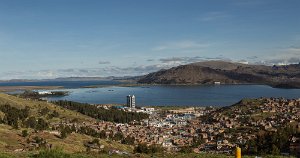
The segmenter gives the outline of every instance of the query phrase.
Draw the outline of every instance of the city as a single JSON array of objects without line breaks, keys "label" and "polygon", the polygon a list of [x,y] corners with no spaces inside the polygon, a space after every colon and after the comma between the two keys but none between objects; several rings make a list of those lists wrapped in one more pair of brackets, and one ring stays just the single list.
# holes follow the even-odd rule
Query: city
[{"label": "city", "polygon": [[[204,152],[213,153],[232,154],[236,146],[244,146],[243,151],[250,147],[245,144],[251,140],[256,139],[258,133],[265,132],[274,132],[289,125],[294,126],[296,131],[300,132],[300,99],[296,100],[290,100],[282,98],[264,98],[249,100],[245,100],[241,101],[240,105],[235,105],[229,108],[197,107],[178,108],[166,110],[152,107],[136,107],[135,95],[127,96],[127,106],[111,106],[99,105],[99,107],[110,108],[117,108],[124,111],[139,113],[148,113],[150,117],[139,122],[134,121],[125,124],[102,121],[87,125],[68,123],[63,124],[70,127],[75,126],[77,132],[83,126],[87,126],[92,128],[99,133],[105,133],[103,138],[109,139],[113,139],[116,134],[122,134],[122,138],[118,142],[122,142],[123,139],[133,137],[133,144],[146,144],[147,146],[156,145],[162,146],[168,152],[178,152],[184,147],[191,147],[193,152],[199,153]],[[294,137],[289,138],[291,143],[289,147],[292,155],[299,154],[300,148],[300,137]]]},{"label": "city", "polygon": [[300,0],[125,0],[0,0],[0,158],[300,158]]}]

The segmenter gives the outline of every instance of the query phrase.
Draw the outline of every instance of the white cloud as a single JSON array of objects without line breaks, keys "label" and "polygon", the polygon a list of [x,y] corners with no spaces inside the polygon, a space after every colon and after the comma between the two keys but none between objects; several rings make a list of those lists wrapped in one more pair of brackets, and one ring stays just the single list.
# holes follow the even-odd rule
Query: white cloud
[{"label": "white cloud", "polygon": [[20,71],[1,73],[0,76],[0,80],[19,79],[52,79],[62,77],[97,77],[118,76],[132,76],[143,75],[166,68],[170,68],[172,66],[168,64],[157,64],[155,65],[140,65],[132,67],[121,67],[113,66],[101,68],[97,68],[75,69],[65,69],[51,70],[29,71]]},{"label": "white cloud", "polygon": [[[109,66],[102,67],[96,68],[76,68],[63,69],[51,70],[29,71],[18,71],[12,72],[0,73],[0,80],[15,79],[50,79],[62,77],[91,77],[122,76],[134,76],[143,75],[163,69],[167,69],[175,66],[188,64],[198,62],[210,60],[214,60],[233,61],[229,59],[222,56],[214,57],[196,56],[190,57],[186,56],[180,57],[169,57],[157,59],[156,60],[152,59],[147,60],[149,64],[153,60],[157,64],[147,65],[139,65],[127,67]],[[249,63],[248,62],[252,63],[269,65],[294,64],[300,62],[300,47],[289,47],[280,53],[262,58],[255,56],[248,57],[247,60],[239,60],[235,62]],[[107,64],[107,62],[101,62]]]},{"label": "white cloud", "polygon": [[211,21],[221,20],[231,17],[228,13],[222,12],[209,12],[207,13],[206,13],[202,15],[198,18],[198,20],[206,22]]},{"label": "white cloud", "polygon": [[267,57],[262,61],[261,62],[262,64],[271,65],[283,65],[292,64],[296,64],[300,63],[300,47],[295,47],[293,46],[281,51],[282,52],[268,57]]},{"label": "white cloud", "polygon": [[194,41],[188,40],[184,40],[186,41],[169,42],[153,48],[153,50],[157,51],[168,50],[175,50],[192,49],[197,49],[209,47],[211,44],[206,43],[202,43]]},{"label": "white cloud", "polygon": [[186,64],[198,62],[210,60],[216,60],[231,61],[230,59],[222,57],[223,56],[215,57],[211,57],[199,56],[195,56],[193,57],[179,57],[163,58],[159,59],[159,61],[160,61],[164,64],[170,64],[176,66],[184,64]]}]

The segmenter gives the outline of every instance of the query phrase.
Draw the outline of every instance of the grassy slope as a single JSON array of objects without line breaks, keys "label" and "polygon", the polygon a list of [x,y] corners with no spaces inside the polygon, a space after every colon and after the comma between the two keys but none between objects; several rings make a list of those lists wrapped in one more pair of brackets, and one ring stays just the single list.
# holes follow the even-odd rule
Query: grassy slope
[{"label": "grassy slope", "polygon": [[[197,154],[193,153],[187,154],[162,154],[146,155],[142,154],[126,155],[117,155],[115,154],[111,155],[99,153],[93,153],[85,154],[81,153],[71,154],[65,154],[61,152],[55,155],[61,155],[59,156],[51,156],[54,158],[62,158],[67,156],[69,158],[128,158],[132,157],[147,158],[154,158],[152,157],[159,158],[234,158],[234,156],[230,156],[218,154],[219,155],[213,154]],[[0,153],[0,158],[15,158],[30,157],[34,154],[33,153],[25,154],[21,155],[23,154],[16,155],[9,153]],[[284,158],[284,156],[262,156],[265,158]],[[50,155],[44,156],[41,155],[36,158],[49,158],[49,156]],[[255,156],[241,156],[244,158],[255,158]],[[289,157],[292,158],[294,157]]]},{"label": "grassy slope", "polygon": [[13,127],[6,125],[0,124],[0,150],[3,151],[9,151],[17,149],[22,147],[20,143],[19,145],[19,140],[22,139],[19,135],[21,133],[20,130],[16,130],[11,128]]},{"label": "grassy slope", "polygon": [[[49,108],[51,111],[56,110],[60,114],[59,118],[55,118],[47,121],[52,122],[58,122],[65,119],[71,120],[77,118],[81,122],[93,122],[96,120],[94,119],[76,112],[53,105],[53,104],[42,101],[33,101],[15,97],[5,94],[0,94],[0,104],[8,104],[17,108],[25,108],[25,106],[30,106],[30,115],[39,117],[39,110],[45,107]],[[84,146],[83,147],[83,142],[92,140],[93,138],[89,136],[75,133],[70,134],[66,139],[61,139],[52,134],[45,132],[34,133],[32,130],[28,129],[29,133],[31,133],[31,137],[36,135],[45,139],[51,144],[53,144],[53,147],[63,148],[64,152],[71,153],[82,152],[86,150]],[[14,150],[23,148],[20,142],[25,142],[27,138],[20,137],[23,129],[14,129],[10,126],[2,124],[0,124],[0,152],[4,152],[13,153],[13,155],[19,155],[16,157],[21,157],[19,152],[13,152]],[[103,140],[99,140],[101,144],[105,145],[105,147],[109,147],[130,152],[134,151],[132,146],[124,145],[119,143]],[[4,115],[1,111],[0,117]],[[1,158],[1,153],[0,157]]]},{"label": "grassy slope", "polygon": [[25,108],[26,106],[30,107],[30,111],[31,111],[30,115],[33,116],[39,116],[38,111],[46,107],[52,111],[56,110],[60,115],[59,118],[55,118],[47,121],[54,122],[56,122],[61,120],[62,119],[66,118],[69,120],[76,118],[81,122],[88,122],[95,121],[95,119],[89,117],[73,111],[65,109],[44,101],[36,101],[28,100],[5,94],[1,93],[0,94],[0,105],[2,104],[6,104],[6,103],[17,108]]}]

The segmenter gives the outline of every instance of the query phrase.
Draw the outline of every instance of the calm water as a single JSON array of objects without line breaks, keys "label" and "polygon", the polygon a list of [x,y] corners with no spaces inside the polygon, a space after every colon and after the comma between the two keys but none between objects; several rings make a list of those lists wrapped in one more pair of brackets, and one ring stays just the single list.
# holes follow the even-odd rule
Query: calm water
[{"label": "calm water", "polygon": [[101,88],[87,88],[69,89],[65,89],[71,92],[69,96],[50,98],[47,99],[52,100],[68,100],[80,102],[99,104],[107,104],[111,103],[120,104],[126,104],[126,96],[133,93],[136,97],[136,101],[137,105],[144,106],[150,105],[153,106],[157,105],[200,106],[224,106],[231,105],[237,102],[243,98],[275,97],[296,98],[300,98],[300,89],[279,89],[261,85],[213,85],[211,86],[163,86],[131,87],[120,87],[116,86]]}]

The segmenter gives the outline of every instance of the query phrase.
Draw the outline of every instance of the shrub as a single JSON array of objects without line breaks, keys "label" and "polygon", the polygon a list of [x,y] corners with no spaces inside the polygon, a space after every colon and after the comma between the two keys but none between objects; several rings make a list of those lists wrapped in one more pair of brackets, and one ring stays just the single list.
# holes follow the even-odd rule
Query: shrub
[{"label": "shrub", "polygon": [[61,149],[53,149],[49,150],[43,150],[41,151],[37,154],[30,156],[33,158],[71,158],[71,155],[63,152]]},{"label": "shrub", "polygon": [[26,130],[22,130],[22,137],[27,137],[28,135],[28,131]]}]

